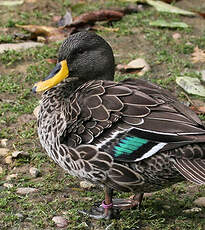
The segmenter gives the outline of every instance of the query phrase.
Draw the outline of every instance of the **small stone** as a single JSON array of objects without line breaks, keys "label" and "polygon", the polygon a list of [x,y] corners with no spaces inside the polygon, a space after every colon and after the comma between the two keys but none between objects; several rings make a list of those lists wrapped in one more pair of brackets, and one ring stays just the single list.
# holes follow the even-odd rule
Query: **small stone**
[{"label": "small stone", "polygon": [[5,159],[5,162],[6,164],[10,164],[14,161],[12,161],[12,156],[7,156]]},{"label": "small stone", "polygon": [[38,189],[34,188],[26,187],[24,188],[18,188],[16,191],[16,193],[21,195],[25,195],[38,192]]},{"label": "small stone", "polygon": [[3,147],[7,147],[8,141],[8,139],[2,139],[1,142],[1,146]]},{"label": "small stone", "polygon": [[10,150],[7,148],[0,148],[0,156],[6,156],[9,152]]},{"label": "small stone", "polygon": [[171,207],[168,205],[163,205],[163,207],[165,210],[169,210]]},{"label": "small stone", "polygon": [[13,184],[8,183],[4,183],[3,186],[7,188],[12,188],[13,186]]},{"label": "small stone", "polygon": [[22,151],[13,151],[12,153],[12,157],[15,158],[16,158],[20,156],[24,156],[28,157],[29,155],[29,153]]},{"label": "small stone", "polygon": [[195,213],[200,212],[203,210],[200,208],[194,207],[196,208],[189,209],[182,211],[185,213]]},{"label": "small stone", "polygon": [[190,193],[196,194],[195,193],[199,192],[199,190],[200,186],[198,185],[190,185],[190,187],[189,185],[187,191]]},{"label": "small stone", "polygon": [[31,167],[29,171],[31,175],[31,176],[36,177],[37,177],[41,174],[40,173],[39,169],[35,168],[36,167]]},{"label": "small stone", "polygon": [[143,197],[145,198],[146,197],[151,197],[155,194],[153,193],[144,193]]},{"label": "small stone", "polygon": [[205,197],[200,197],[193,202],[193,203],[198,206],[203,207],[205,207]]},{"label": "small stone", "polygon": [[82,197],[81,200],[86,201],[91,201],[94,200],[90,197]]},{"label": "small stone", "polygon": [[17,178],[18,174],[10,174],[12,175],[8,175],[6,178],[6,180],[10,181],[11,180],[14,178]]},{"label": "small stone", "polygon": [[66,220],[67,219],[61,216],[54,216],[52,219],[52,221],[54,221],[57,227],[62,228],[66,227],[68,225],[68,221]]},{"label": "small stone", "polygon": [[13,152],[12,153],[12,157],[16,158],[24,151],[15,151]]},{"label": "small stone", "polygon": [[87,181],[81,181],[80,183],[80,187],[85,189],[89,189],[94,188],[97,186]]},{"label": "small stone", "polygon": [[[77,227],[79,229],[83,229],[88,227],[88,224],[85,222],[80,223]],[[106,229],[107,229],[107,228],[106,227]]]},{"label": "small stone", "polygon": [[16,213],[15,216],[22,221],[24,219],[24,215],[20,213]]},{"label": "small stone", "polygon": [[174,33],[172,36],[174,40],[177,40],[181,38],[181,34],[178,33]]},{"label": "small stone", "polygon": [[42,36],[38,36],[37,39],[38,42],[42,42],[42,43],[46,42],[46,38],[45,38]]},{"label": "small stone", "polygon": [[0,165],[0,174],[4,173],[3,172],[3,169]]}]

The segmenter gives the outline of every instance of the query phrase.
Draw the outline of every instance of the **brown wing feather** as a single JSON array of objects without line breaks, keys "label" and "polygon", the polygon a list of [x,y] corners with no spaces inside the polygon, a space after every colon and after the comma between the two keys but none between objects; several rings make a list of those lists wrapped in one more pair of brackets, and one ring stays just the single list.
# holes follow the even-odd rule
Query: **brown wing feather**
[{"label": "brown wing feather", "polygon": [[[72,97],[76,99],[71,104],[71,110],[77,116],[78,122],[74,122],[70,128],[64,132],[64,137],[68,136],[76,130],[80,130],[77,135],[81,137],[82,142],[73,140],[77,145],[91,143],[96,141],[95,137],[98,137],[97,142],[101,141],[101,136],[106,139],[106,135],[110,133],[114,130],[125,130],[135,126],[136,131],[134,133],[139,133],[140,137],[143,138],[149,137],[150,140],[157,141],[162,141],[170,142],[170,145],[165,146],[166,150],[180,146],[179,142],[197,142],[197,137],[194,135],[200,135],[200,142],[205,141],[205,137],[201,138],[200,134],[205,135],[205,130],[197,116],[194,113],[177,101],[177,99],[168,92],[160,87],[146,81],[137,79],[129,79],[118,83],[107,81],[94,81],[86,83],[77,90]],[[93,123],[93,127],[89,125]],[[71,113],[71,117],[73,117],[72,112]]]}]

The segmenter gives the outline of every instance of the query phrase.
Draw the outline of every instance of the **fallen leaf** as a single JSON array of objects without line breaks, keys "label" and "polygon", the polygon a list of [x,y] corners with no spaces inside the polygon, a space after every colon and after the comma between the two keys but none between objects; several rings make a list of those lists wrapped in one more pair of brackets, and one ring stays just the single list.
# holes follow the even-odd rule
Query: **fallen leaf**
[{"label": "fallen leaf", "polygon": [[190,27],[185,23],[181,22],[168,22],[164,20],[155,20],[157,21],[153,21],[149,23],[149,25],[158,27],[162,27],[175,28],[186,28]]},{"label": "fallen leaf", "polygon": [[68,32],[69,31],[64,31],[62,27],[58,28],[49,26],[33,25],[16,25],[16,27],[21,28],[25,30],[30,32],[31,34],[31,38],[33,39],[37,39],[38,36],[42,36],[46,38],[47,41],[55,41],[64,40],[66,36],[67,38]]},{"label": "fallen leaf", "polygon": [[21,43],[12,43],[0,44],[0,53],[3,53],[4,51],[11,50],[15,50],[26,49],[38,46],[42,46],[43,45],[42,43],[34,42],[25,42]]},{"label": "fallen leaf", "polygon": [[192,58],[191,59],[192,63],[203,62],[205,62],[205,51],[198,48],[198,46],[194,48],[194,52],[192,54]]},{"label": "fallen leaf", "polygon": [[154,7],[157,11],[162,12],[174,13],[177,14],[190,16],[194,16],[197,14],[195,13],[190,11],[184,10],[179,8],[166,3],[161,1],[151,0],[126,0],[124,1],[131,2],[136,2],[145,3]]},{"label": "fallen leaf", "polygon": [[176,79],[176,83],[186,91],[187,93],[196,95],[203,96],[205,97],[205,87],[203,86],[198,78],[184,77],[177,77]]},{"label": "fallen leaf", "polygon": [[133,60],[126,65],[122,64],[117,65],[116,69],[120,71],[120,72],[129,73],[136,73],[141,76],[150,69],[150,67],[147,62],[143,59],[142,58],[138,58],[134,60]]},{"label": "fallen leaf", "polygon": [[198,106],[200,107],[193,106],[188,107],[196,113],[199,114],[205,114],[205,106]]},{"label": "fallen leaf", "polygon": [[93,11],[86,13],[82,14],[74,19],[74,21],[68,26],[71,27],[75,26],[73,27],[81,26],[87,24],[93,24],[97,21],[116,21],[121,19],[124,15],[125,14],[119,11],[111,10],[99,10],[97,11]]},{"label": "fallen leaf", "polygon": [[157,11],[161,12],[165,12],[178,14],[183,15],[193,16],[196,15],[195,13],[190,11],[184,10],[174,6],[168,4],[164,2],[152,0],[146,0],[148,4],[154,6]]},{"label": "fallen leaf", "polygon": [[194,11],[196,13],[202,17],[205,18],[205,13],[204,12]]},{"label": "fallen leaf", "polygon": [[22,5],[24,2],[24,0],[20,0],[16,1],[15,0],[13,1],[0,1],[0,5],[3,6],[13,6]]}]

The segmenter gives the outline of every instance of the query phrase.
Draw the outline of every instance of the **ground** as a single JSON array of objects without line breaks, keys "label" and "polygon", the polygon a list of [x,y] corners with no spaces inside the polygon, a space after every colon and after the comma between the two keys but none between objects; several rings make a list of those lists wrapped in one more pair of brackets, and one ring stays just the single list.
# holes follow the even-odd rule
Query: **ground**
[{"label": "ground", "polygon": [[[1,169],[0,176],[0,229],[57,229],[56,224],[51,220],[55,216],[64,216],[68,221],[68,226],[63,229],[87,229],[132,230],[136,229],[147,230],[161,229],[166,230],[188,229],[199,230],[205,229],[205,207],[198,212],[187,213],[183,211],[195,207],[193,202],[196,198],[205,196],[204,187],[194,185],[190,183],[181,183],[146,197],[141,210],[122,211],[119,220],[101,221],[95,221],[81,215],[78,210],[91,207],[92,203],[103,199],[103,194],[101,188],[84,189],[79,187],[79,180],[68,175],[47,157],[38,140],[36,129],[36,119],[33,112],[41,96],[32,94],[30,90],[35,82],[44,78],[55,64],[51,64],[46,60],[56,58],[60,42],[51,42],[41,47],[33,48],[23,51],[7,51],[0,55],[0,140],[8,138],[7,147],[10,152],[17,151],[24,151],[17,158],[13,158],[9,164],[5,164],[5,156],[0,156]],[[203,63],[192,64],[190,57],[197,45],[201,50],[205,50],[205,20],[201,17],[188,17],[158,12],[150,7],[138,13],[127,15],[117,22],[109,23],[100,23],[106,27],[119,28],[119,31],[98,31],[110,44],[113,48],[117,64],[125,64],[134,59],[140,57],[145,59],[152,68],[143,77],[169,89],[185,104],[190,101],[203,102],[203,98],[186,94],[175,82],[175,78],[183,75],[200,78],[199,71],[203,70]],[[18,33],[25,33],[20,29],[15,27],[16,24],[24,25],[33,24],[55,26],[52,17],[60,15],[64,15],[67,9],[71,9],[74,16],[96,9],[115,7],[123,7],[129,4],[125,1],[98,1],[84,0],[78,1],[58,0],[32,1],[26,0],[23,5],[12,7],[1,7],[0,36],[0,43],[14,43],[19,41],[15,40],[13,34]],[[182,21],[191,26],[186,29],[162,29],[149,26],[149,22],[158,19],[164,19],[168,21]],[[205,11],[205,5],[204,0],[181,0],[174,5],[188,10]],[[30,187],[39,189],[36,193],[25,195],[20,195],[16,192],[19,187]],[[116,81],[128,77],[140,77],[136,74],[122,74],[116,71]],[[28,172],[32,166],[40,170],[40,176],[35,178]],[[133,194],[116,193],[116,197],[127,197]],[[18,175],[9,181],[7,175],[16,174]],[[172,37],[176,32],[181,37],[177,40]],[[5,188],[5,183],[9,183],[13,188]],[[205,120],[203,113],[200,118]]]}]

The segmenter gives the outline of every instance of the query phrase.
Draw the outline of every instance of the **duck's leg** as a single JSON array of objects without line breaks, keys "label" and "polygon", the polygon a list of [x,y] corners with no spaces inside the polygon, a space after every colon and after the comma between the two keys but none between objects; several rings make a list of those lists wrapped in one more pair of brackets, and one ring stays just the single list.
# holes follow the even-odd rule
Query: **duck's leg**
[{"label": "duck's leg", "polygon": [[113,189],[109,188],[105,186],[104,191],[105,195],[105,199],[102,203],[102,207],[104,208],[104,218],[107,219],[111,219],[113,216],[113,206],[112,199],[113,193]]},{"label": "duck's leg", "polygon": [[95,219],[111,219],[113,216],[113,202],[112,204],[113,189],[111,189],[107,187],[106,186],[104,190],[105,194],[105,200],[100,205],[99,203],[92,207],[92,208],[90,212],[84,211],[79,211],[79,212],[88,216]]},{"label": "duck's leg", "polygon": [[113,189],[111,189],[107,187],[105,187],[105,200],[100,205],[99,203],[92,207],[91,211],[90,212],[84,211],[80,211],[80,213],[84,214],[92,218],[97,219],[110,219],[114,217],[115,217],[115,215],[119,217],[120,216],[115,214],[118,213],[119,213],[120,210],[125,210],[137,207],[140,208],[141,206],[142,201],[143,197],[143,193],[136,194],[130,199],[119,199],[121,198],[112,199],[113,193]]}]

